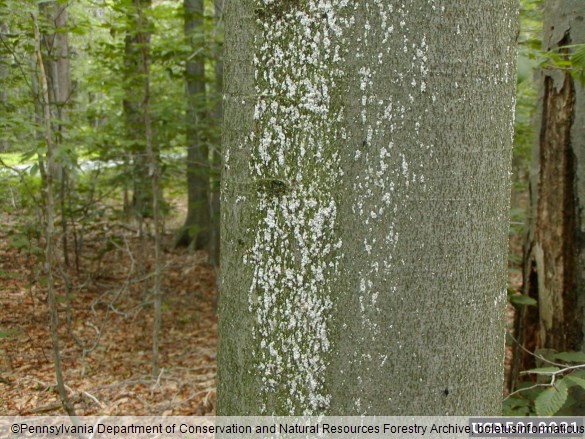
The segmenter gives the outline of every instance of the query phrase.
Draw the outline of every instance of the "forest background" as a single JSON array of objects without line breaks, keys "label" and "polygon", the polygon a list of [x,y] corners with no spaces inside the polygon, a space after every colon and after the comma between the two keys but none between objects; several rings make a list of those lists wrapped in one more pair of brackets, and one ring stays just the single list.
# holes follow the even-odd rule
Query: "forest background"
[{"label": "forest background", "polygon": [[[146,414],[171,415],[215,413],[217,267],[219,259],[219,187],[221,159],[223,0],[141,1],[1,1],[0,8],[0,213],[3,225],[0,235],[0,415],[67,414]],[[540,0],[521,0],[510,232],[508,317],[510,329],[503,401],[506,414],[583,414],[584,355],[571,345],[542,348],[539,338],[538,293],[528,288],[526,244],[531,160],[535,140],[534,118],[538,110],[538,73],[548,68],[568,72],[578,85],[583,80],[585,61],[582,45],[543,50],[543,6]]]}]

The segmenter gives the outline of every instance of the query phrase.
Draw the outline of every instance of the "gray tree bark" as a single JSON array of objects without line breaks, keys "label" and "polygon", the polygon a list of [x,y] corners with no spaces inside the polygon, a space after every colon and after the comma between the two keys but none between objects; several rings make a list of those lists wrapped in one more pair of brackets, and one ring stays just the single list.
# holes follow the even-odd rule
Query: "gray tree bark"
[{"label": "gray tree bark", "polygon": [[222,183],[222,231],[217,414],[440,415],[500,414],[503,377],[505,280],[515,73],[516,2],[510,0],[496,2],[470,1],[301,1],[243,0],[226,4],[224,156]]},{"label": "gray tree bark", "polygon": [[[39,4],[39,9],[43,16],[45,23],[45,27],[42,37],[42,48],[44,52],[44,65],[47,76],[49,102],[47,104],[51,110],[52,132],[55,138],[55,147],[58,148],[64,144],[66,135],[68,114],[67,110],[71,99],[71,81],[68,33],[66,29],[68,24],[68,5],[53,1],[47,1]],[[60,183],[59,197],[60,205],[62,237],[62,251],[65,265],[69,266],[68,239],[68,222],[66,210],[66,200],[68,196],[68,176],[66,167],[55,161],[56,170],[55,177]]]},{"label": "gray tree bark", "polygon": [[43,132],[46,149],[45,153],[46,163],[42,187],[44,194],[43,198],[44,204],[43,208],[45,219],[44,230],[45,234],[44,265],[47,281],[47,298],[49,310],[50,333],[57,386],[58,392],[64,409],[68,415],[74,417],[76,412],[67,395],[63,375],[58,332],[58,312],[55,287],[55,273],[57,265],[55,255],[56,251],[55,216],[54,172],[56,168],[54,160],[55,154],[54,134],[52,130],[52,123],[50,91],[48,77],[41,49],[41,36],[36,18],[33,14],[34,42],[34,53],[38,66],[41,103],[43,111]]},{"label": "gray tree bark", "polygon": [[185,223],[176,239],[176,244],[191,245],[199,250],[208,246],[210,235],[210,228],[209,151],[204,124],[207,118],[207,102],[205,78],[205,58],[202,53],[204,35],[202,26],[204,9],[202,0],[184,0],[184,31],[186,39],[193,52],[186,63],[186,84],[187,106],[186,121],[188,210]]},{"label": "gray tree bark", "polygon": [[133,173],[132,180],[133,190],[132,209],[134,214],[138,217],[152,216],[152,190],[149,175],[143,107],[146,76],[145,68],[142,59],[141,44],[148,46],[150,42],[150,25],[143,12],[151,6],[151,0],[127,0],[127,27],[125,39],[125,94],[123,102],[123,106],[127,137],[129,144],[129,151],[133,166]]},{"label": "gray tree bark", "polygon": [[213,266],[218,266],[220,261],[220,178],[219,171],[221,167],[221,136],[223,117],[223,104],[222,100],[223,92],[223,44],[224,22],[224,12],[225,0],[213,0],[214,12],[215,37],[214,48],[214,64],[215,81],[214,88],[216,101],[213,110],[213,127],[217,135],[213,139],[218,141],[213,146],[211,158],[211,165],[212,169],[211,176],[210,209],[210,224],[209,261]]},{"label": "gray tree bark", "polygon": [[[4,87],[4,82],[8,75],[8,68],[7,68],[9,59],[6,53],[2,53],[0,60],[0,84],[2,84],[2,87],[0,87],[0,110],[3,114],[7,109],[8,99],[7,94]],[[5,152],[9,146],[6,137],[2,134],[0,137],[0,152]],[[4,42],[4,34],[6,34],[8,30],[5,22],[0,21],[0,37]]]},{"label": "gray tree bark", "polygon": [[[540,71],[540,94],[538,103],[536,125],[536,140],[533,150],[530,180],[530,209],[528,230],[524,252],[524,293],[538,300],[538,307],[527,307],[521,317],[519,334],[521,342],[530,352],[540,348],[562,351],[584,350],[585,318],[585,87],[571,77],[570,72],[552,67]],[[563,46],[585,43],[585,11],[582,0],[552,0],[545,2],[545,18],[543,40],[543,51],[558,51],[568,57],[571,51]],[[516,371],[533,366],[533,357],[525,355],[516,365]],[[516,358],[523,355],[520,351]]]},{"label": "gray tree bark", "polygon": [[49,89],[49,95],[52,112],[55,122],[54,130],[58,142],[62,141],[63,133],[67,116],[67,108],[71,95],[70,63],[69,54],[68,32],[65,30],[67,26],[67,5],[60,4],[56,1],[49,1],[38,4],[47,26],[43,35],[42,48],[46,54],[44,59]]}]

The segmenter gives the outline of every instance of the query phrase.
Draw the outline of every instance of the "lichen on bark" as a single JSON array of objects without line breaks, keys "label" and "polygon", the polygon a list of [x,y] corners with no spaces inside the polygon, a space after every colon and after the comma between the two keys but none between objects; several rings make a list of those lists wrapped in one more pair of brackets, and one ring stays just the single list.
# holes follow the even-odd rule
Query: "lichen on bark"
[{"label": "lichen on bark", "polygon": [[253,267],[253,277],[249,292],[249,310],[256,317],[254,336],[256,341],[255,360],[262,384],[263,411],[267,413],[306,414],[323,413],[328,406],[329,397],[324,387],[324,374],[331,345],[328,334],[328,326],[332,305],[331,281],[338,267],[340,241],[337,226],[338,181],[340,176],[339,156],[336,151],[341,108],[330,95],[335,80],[340,80],[339,47],[333,44],[342,36],[337,14],[345,2],[291,1],[276,4],[268,0],[256,0],[255,7],[257,28],[254,64],[256,102],[254,115],[255,125],[248,138],[251,155],[249,174],[256,183],[255,201],[258,206],[253,244],[244,257],[244,263]]}]

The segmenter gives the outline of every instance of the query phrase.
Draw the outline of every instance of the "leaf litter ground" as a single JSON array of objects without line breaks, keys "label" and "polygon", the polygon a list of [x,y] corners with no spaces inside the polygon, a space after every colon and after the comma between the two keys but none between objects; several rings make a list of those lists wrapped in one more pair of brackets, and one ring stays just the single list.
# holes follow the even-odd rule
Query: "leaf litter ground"
[{"label": "leaf litter ground", "polygon": [[[215,308],[216,298],[214,269],[206,264],[206,255],[200,252],[191,254],[184,249],[169,250],[172,236],[167,233],[164,257],[162,323],[160,350],[160,374],[152,376],[151,356],[153,311],[147,291],[152,283],[152,253],[149,242],[142,252],[140,242],[131,228],[102,224],[97,231],[86,233],[79,274],[74,268],[67,269],[67,278],[71,286],[69,304],[65,298],[65,279],[57,275],[59,310],[59,335],[64,374],[69,398],[73,401],[78,415],[201,415],[214,413],[215,397],[217,322]],[[0,237],[0,415],[41,415],[64,414],[57,393],[50,338],[47,299],[38,261],[26,251],[14,248],[10,243],[8,233]],[[143,273],[139,268],[141,255],[145,255]],[[17,219],[3,216],[3,224]]]}]

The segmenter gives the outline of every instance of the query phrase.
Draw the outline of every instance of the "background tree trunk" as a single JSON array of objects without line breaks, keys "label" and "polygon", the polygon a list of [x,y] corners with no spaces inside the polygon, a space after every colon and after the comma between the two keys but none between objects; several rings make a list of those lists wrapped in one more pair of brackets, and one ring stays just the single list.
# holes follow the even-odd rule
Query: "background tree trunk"
[{"label": "background tree trunk", "polygon": [[497,415],[501,411],[504,341],[505,278],[515,73],[516,2],[509,0],[497,2],[469,1],[423,2],[331,1],[280,2],[243,0],[226,4],[225,97],[221,277],[218,369],[218,415],[282,414]]},{"label": "background tree trunk", "polygon": [[205,120],[207,116],[207,102],[205,84],[203,40],[204,36],[202,27],[203,21],[203,0],[184,0],[184,8],[185,20],[184,24],[185,36],[192,50],[192,54],[186,62],[186,82],[187,104],[186,126],[187,144],[187,174],[188,208],[187,218],[183,227],[176,239],[176,244],[191,245],[192,241],[194,248],[199,249],[205,248],[209,242],[210,231],[209,180],[209,151],[205,131]]},{"label": "background tree trunk", "polygon": [[[528,231],[525,243],[523,267],[524,279],[524,292],[538,301],[538,307],[526,307],[521,313],[518,330],[519,341],[531,352],[541,349],[553,349],[557,351],[584,350],[585,311],[585,87],[571,77],[570,73],[557,68],[546,68],[540,72],[540,96],[538,104],[536,124],[536,140],[533,150],[530,180],[530,210]],[[578,0],[553,0],[545,2],[545,18],[543,40],[543,51],[556,50],[568,57],[570,50],[561,47],[585,42],[585,13],[583,2]],[[534,366],[534,358],[519,350],[516,354],[515,377],[517,372]]]},{"label": "background tree trunk", "polygon": [[[0,60],[0,84],[4,84],[4,82],[8,75],[8,67],[9,57],[3,53]],[[7,111],[7,103],[8,103],[6,90],[3,85],[0,89],[0,111],[3,113]],[[0,152],[5,152],[9,145],[4,133],[0,135]],[[0,36],[4,41],[4,34],[6,34],[8,30],[6,23],[0,20]]]},{"label": "background tree trunk", "polygon": [[150,25],[145,16],[145,12],[151,5],[151,0],[131,0],[128,5],[127,26],[125,41],[125,96],[123,102],[123,107],[130,154],[133,164],[133,194],[132,207],[134,214],[141,218],[152,215],[151,209],[152,205],[152,190],[149,175],[143,108],[146,74],[142,60],[142,54],[140,44],[150,45]]},{"label": "background tree trunk", "polygon": [[214,88],[216,101],[213,110],[213,126],[215,135],[216,143],[214,143],[211,158],[211,169],[210,218],[211,224],[209,250],[209,261],[213,266],[218,266],[220,261],[220,184],[221,154],[221,137],[223,118],[223,44],[224,22],[224,0],[214,0],[215,39],[214,52],[215,87]]},{"label": "background tree trunk", "polygon": [[50,332],[57,388],[63,408],[69,416],[75,416],[76,412],[67,395],[63,374],[58,329],[58,312],[55,282],[55,275],[57,264],[55,256],[56,251],[55,218],[54,174],[56,168],[54,160],[55,156],[55,146],[53,139],[50,90],[41,49],[41,37],[36,18],[33,14],[35,56],[37,63],[39,76],[38,80],[39,84],[40,101],[43,111],[43,131],[45,143],[45,150],[46,168],[44,174],[42,190],[44,194],[43,199],[44,226],[45,242],[44,254],[45,258],[44,263],[47,287],[47,299],[49,311]]},{"label": "background tree trunk", "polygon": [[71,93],[70,64],[67,25],[67,6],[54,1],[48,1],[38,4],[47,26],[43,35],[42,48],[45,53],[44,58],[45,68],[47,75],[52,112],[55,121],[54,133],[61,144],[67,116],[67,106]]},{"label": "background tree trunk", "polygon": [[[67,109],[71,96],[71,85],[69,47],[67,25],[67,4],[60,4],[56,1],[39,2],[39,8],[44,18],[46,28],[43,33],[42,44],[44,65],[47,76],[49,99],[49,106],[52,117],[52,133],[55,143],[55,148],[59,149],[64,145],[68,118]],[[59,197],[61,218],[63,259],[66,266],[69,266],[67,232],[68,220],[66,210],[66,201],[68,189],[68,178],[67,169],[62,162],[55,162],[55,177],[60,184]],[[60,155],[64,155],[62,150]]]}]

